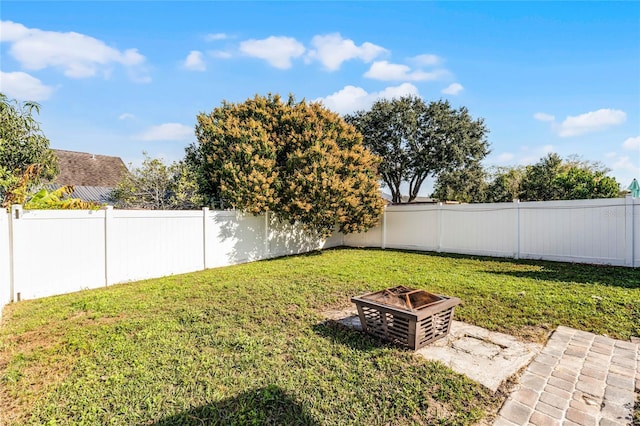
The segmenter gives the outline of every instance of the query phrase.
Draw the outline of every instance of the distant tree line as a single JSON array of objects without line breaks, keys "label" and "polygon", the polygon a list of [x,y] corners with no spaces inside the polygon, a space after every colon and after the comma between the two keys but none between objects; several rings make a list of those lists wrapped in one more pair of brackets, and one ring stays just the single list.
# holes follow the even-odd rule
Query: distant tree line
[{"label": "distant tree line", "polygon": [[[473,118],[465,107],[455,109],[446,100],[427,102],[416,96],[377,100],[370,109],[341,117],[318,103],[283,99],[277,95],[257,96],[240,103],[223,102],[209,113],[198,114],[195,130],[196,142],[186,147],[184,158],[169,165],[146,155],[141,166],[131,169],[112,193],[112,200],[118,208],[193,209],[206,205],[221,208],[234,208],[254,214],[273,212],[280,220],[300,224],[325,236],[337,229],[346,233],[363,231],[377,224],[382,212],[383,202],[380,195],[379,180],[391,191],[393,202],[414,201],[427,178],[435,181],[433,198],[466,202],[500,202],[518,199],[528,201],[617,197],[620,186],[603,165],[573,157],[563,159],[553,152],[530,166],[483,168],[482,161],[489,153],[488,130],[482,118]],[[39,111],[39,105],[31,102],[20,103],[0,94],[0,195],[5,206],[15,203],[51,208],[93,208],[97,206],[68,200],[69,189],[51,193],[41,189],[41,184],[53,178],[58,171],[57,160],[33,115]],[[408,191],[405,198],[401,190],[406,184]]]},{"label": "distant tree line", "polygon": [[476,167],[443,174],[439,176],[434,188],[434,197],[441,200],[452,200],[464,202],[509,202],[516,199],[523,201],[539,201],[608,198],[620,197],[620,186],[616,179],[607,175],[609,170],[598,162],[585,161],[575,156],[563,160],[557,153],[550,153],[543,157],[536,164],[524,166],[498,167],[487,170],[481,167]]},{"label": "distant tree line", "polygon": [[[318,104],[269,95],[255,97],[242,103],[223,103],[208,114],[199,114],[195,131],[197,142],[187,146],[184,160],[166,166],[159,160],[146,157],[141,168],[133,169],[113,194],[117,206],[165,209],[186,208],[208,205],[220,208],[235,208],[256,214],[272,211],[283,220],[302,223],[326,235],[336,226],[345,231],[357,231],[372,226],[379,216],[381,201],[378,195],[377,178],[390,191],[394,203],[414,201],[427,177],[435,180],[433,197],[440,200],[477,203],[491,202],[602,198],[619,196],[619,185],[603,165],[573,157],[562,159],[554,152],[527,166],[485,168],[481,163],[489,153],[488,130],[482,119],[473,118],[465,107],[455,109],[446,101],[426,102],[415,96],[379,100],[367,111],[359,111],[341,118]],[[404,185],[408,186],[408,195],[401,192]]]}]

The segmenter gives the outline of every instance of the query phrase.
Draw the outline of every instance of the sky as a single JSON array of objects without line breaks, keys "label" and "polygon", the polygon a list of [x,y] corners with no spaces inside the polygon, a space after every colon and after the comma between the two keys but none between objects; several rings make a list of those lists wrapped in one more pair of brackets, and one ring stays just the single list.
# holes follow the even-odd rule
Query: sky
[{"label": "sky", "polygon": [[[625,189],[640,173],[640,2],[203,2],[126,2],[40,2],[3,0],[0,6],[0,91],[11,98],[36,101],[42,106],[38,119],[53,148],[116,156],[138,167],[145,152],[168,163],[184,157],[184,148],[195,141],[194,130],[197,113],[209,112],[225,102],[241,102],[257,94],[294,94],[297,100],[318,101],[340,114],[368,109],[376,99],[415,94],[427,101],[448,100],[456,108],[464,106],[474,118],[482,118],[490,132],[487,137],[491,151],[484,162],[485,167],[531,165],[550,152],[601,162]],[[428,181],[421,194],[429,195],[432,183]]]}]

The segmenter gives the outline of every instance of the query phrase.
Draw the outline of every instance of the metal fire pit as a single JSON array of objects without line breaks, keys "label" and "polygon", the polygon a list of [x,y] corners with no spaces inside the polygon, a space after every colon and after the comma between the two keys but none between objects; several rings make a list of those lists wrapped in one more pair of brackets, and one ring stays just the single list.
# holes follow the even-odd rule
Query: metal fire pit
[{"label": "metal fire pit", "polygon": [[351,299],[356,305],[363,330],[373,335],[408,347],[415,350],[447,335],[449,332],[455,306],[461,303],[461,299],[434,294],[421,290],[402,286],[398,286],[376,292],[368,293]]}]

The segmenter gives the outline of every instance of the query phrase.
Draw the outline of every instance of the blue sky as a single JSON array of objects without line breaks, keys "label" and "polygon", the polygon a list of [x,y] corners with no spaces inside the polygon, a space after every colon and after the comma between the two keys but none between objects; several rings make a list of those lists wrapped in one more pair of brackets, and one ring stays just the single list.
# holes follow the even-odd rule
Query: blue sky
[{"label": "blue sky", "polygon": [[426,100],[448,99],[454,106],[466,106],[474,117],[483,117],[490,132],[488,136],[492,151],[484,164],[504,166],[534,163],[548,152],[581,155],[583,159],[605,163],[624,188],[640,173],[640,2],[299,2],[291,3],[269,2],[2,2],[0,9],[0,91],[13,98],[37,100],[42,106],[39,121],[53,148],[119,156],[127,163],[140,164],[143,150],[168,162],[182,158],[185,146],[194,141],[195,116],[219,106],[222,100],[241,102],[257,93],[294,94],[298,99],[319,100],[340,114],[368,108],[376,98],[416,93]]}]

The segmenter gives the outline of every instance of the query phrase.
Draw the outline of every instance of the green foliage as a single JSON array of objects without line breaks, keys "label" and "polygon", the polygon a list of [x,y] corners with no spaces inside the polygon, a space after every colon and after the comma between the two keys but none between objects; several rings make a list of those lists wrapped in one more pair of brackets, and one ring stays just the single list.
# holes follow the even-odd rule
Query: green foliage
[{"label": "green foliage", "polygon": [[74,191],[74,186],[64,186],[52,191],[48,191],[45,187],[41,189],[28,200],[24,205],[24,209],[32,210],[39,209],[73,209],[96,210],[103,206],[98,203],[92,202],[88,202],[75,198],[70,198]]},{"label": "green foliage", "polygon": [[439,175],[434,188],[433,198],[445,201],[457,201],[467,203],[474,203],[483,202],[486,195],[487,187],[485,176],[485,172],[479,162],[477,162],[465,168],[448,172],[444,172]]},{"label": "green foliage", "polygon": [[220,200],[222,206],[229,206],[255,214],[271,211],[281,220],[299,224],[326,237],[337,228],[344,233],[364,231],[378,223],[382,210],[383,203],[379,193],[376,171],[378,159],[363,147],[361,135],[336,114],[316,103],[296,102],[292,96],[285,102],[278,95],[258,96],[238,104],[224,102],[209,114],[198,114],[196,132],[198,144],[187,149],[187,163],[191,165],[208,199]]},{"label": "green foliage", "polygon": [[510,201],[517,198],[523,201],[567,200],[574,199],[615,198],[620,193],[619,185],[613,177],[607,176],[608,170],[598,163],[583,161],[573,156],[564,161],[557,153],[550,153],[535,164],[524,167],[498,169],[487,189],[486,200],[490,202]]},{"label": "green foliage", "polygon": [[403,182],[409,183],[408,203],[413,201],[417,196],[421,186],[426,178],[445,175],[447,183],[441,183],[441,192],[465,190],[459,185],[447,186],[455,180],[459,181],[465,169],[471,169],[466,174],[473,174],[479,167],[479,163],[489,152],[486,137],[488,131],[482,119],[474,120],[469,114],[467,108],[453,109],[448,101],[431,102],[427,104],[419,97],[409,96],[391,100],[382,99],[375,102],[369,111],[360,111],[346,117],[347,121],[351,123],[363,134],[365,146],[383,159],[379,170],[384,182],[391,192],[394,203],[400,203],[402,195],[400,187]]},{"label": "green foliage", "polygon": [[520,194],[520,199],[524,201],[536,201],[557,200],[562,199],[562,193],[559,187],[555,184],[554,180],[562,171],[562,159],[557,153],[550,153],[534,164],[526,167],[526,171],[521,183]]},{"label": "green foliage", "polygon": [[21,188],[21,179],[30,165],[39,165],[37,173],[30,176],[29,186],[37,185],[42,179],[52,179],[58,172],[58,161],[53,151],[49,149],[49,141],[40,130],[39,124],[34,118],[34,113],[39,113],[39,104],[32,102],[19,103],[15,100],[11,101],[4,94],[0,93],[0,198],[5,199],[12,188]]},{"label": "green foliage", "polygon": [[554,178],[553,184],[558,187],[563,199],[583,199],[606,198],[616,198],[621,190],[615,178],[607,176],[604,171],[576,166],[570,166]]},{"label": "green foliage", "polygon": [[521,197],[520,192],[521,183],[524,177],[526,170],[524,167],[501,167],[493,170],[493,178],[487,183],[485,195],[484,199],[488,202],[510,202]]},{"label": "green foliage", "polygon": [[168,166],[160,159],[150,157],[144,152],[144,159],[141,167],[137,168],[130,167],[132,172],[125,175],[122,180],[109,196],[117,208],[172,209],[197,209],[204,205],[204,201],[199,194],[196,178],[191,169],[183,162],[175,162]]}]

